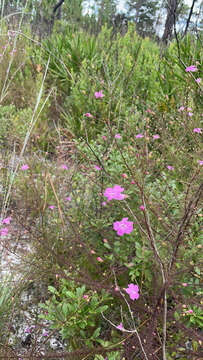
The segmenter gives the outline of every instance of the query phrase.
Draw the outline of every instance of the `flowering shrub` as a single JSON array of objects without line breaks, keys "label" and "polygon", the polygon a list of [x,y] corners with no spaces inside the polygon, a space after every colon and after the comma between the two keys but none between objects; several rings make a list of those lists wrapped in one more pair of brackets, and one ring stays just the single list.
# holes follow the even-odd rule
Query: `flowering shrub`
[{"label": "flowering shrub", "polygon": [[[50,62],[50,72],[45,82],[44,100],[53,78],[57,90],[47,103],[47,109],[43,114],[44,99],[36,114],[42,120],[36,122],[29,140],[39,146],[36,152],[22,154],[14,171],[10,167],[10,158],[3,168],[3,188],[4,202],[0,233],[3,246],[8,246],[14,222],[18,223],[19,227],[16,237],[22,240],[24,232],[28,232],[32,250],[26,257],[26,265],[35,280],[43,279],[47,284],[48,289],[40,317],[49,321],[51,331],[58,331],[67,342],[67,352],[83,358],[87,356],[97,359],[114,359],[139,357],[147,360],[153,353],[159,359],[174,359],[181,356],[179,349],[185,347],[185,337],[192,338],[195,344],[190,357],[199,355],[201,343],[202,312],[200,307],[202,295],[201,268],[201,250],[203,246],[200,229],[202,214],[201,200],[202,192],[202,170],[201,146],[202,126],[199,102],[201,82],[197,81],[201,71],[199,41],[181,42],[180,51],[184,62],[178,62],[176,46],[172,43],[161,60],[158,74],[157,69],[159,47],[147,39],[140,40],[132,28],[123,39],[110,43],[110,34],[105,27],[96,40],[88,37],[84,51],[82,45],[86,34],[71,35],[66,44],[63,34],[43,43],[52,48],[55,44]],[[30,114],[30,109],[12,114],[15,138],[22,139],[27,133],[27,129],[20,120],[20,115]],[[58,156],[57,160],[53,157],[56,143],[72,145]],[[45,62],[48,56],[44,47],[41,55]],[[54,119],[53,124],[47,120],[47,113]],[[39,70],[37,85],[43,79]],[[109,41],[110,48],[107,54],[105,44]],[[53,152],[49,151],[49,134]],[[4,139],[10,132],[6,126]],[[44,337],[49,338],[45,329]],[[2,114],[8,112],[1,108]]]}]

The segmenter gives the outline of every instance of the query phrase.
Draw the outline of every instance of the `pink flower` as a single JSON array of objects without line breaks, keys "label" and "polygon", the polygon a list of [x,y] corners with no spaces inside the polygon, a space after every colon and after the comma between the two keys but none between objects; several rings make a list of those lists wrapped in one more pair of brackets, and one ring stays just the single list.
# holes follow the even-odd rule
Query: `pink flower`
[{"label": "pink flower", "polygon": [[103,262],[103,259],[101,257],[97,257],[97,261],[99,262]]},{"label": "pink flower", "polygon": [[98,91],[100,92],[95,92],[94,94],[96,98],[96,99],[101,98],[105,97],[104,96],[104,93],[103,95],[102,90]]},{"label": "pink flower", "polygon": [[177,110],[180,112],[184,110],[185,109],[184,106],[182,106]]},{"label": "pink flower", "polygon": [[124,290],[129,294],[130,298],[130,299],[135,300],[136,298],[136,301],[139,297],[139,289],[138,285],[135,285],[131,283],[132,284],[129,284],[127,289]]},{"label": "pink flower", "polygon": [[122,176],[124,178],[128,178],[127,174],[123,173]]},{"label": "pink flower", "polygon": [[187,312],[186,310],[187,313],[192,314],[193,312],[192,308],[191,310],[190,308]]},{"label": "pink flower", "polygon": [[31,333],[32,330],[31,327],[27,327],[25,330],[25,333]]},{"label": "pink flower", "polygon": [[107,239],[103,239],[104,244],[105,243],[108,243],[108,240]]},{"label": "pink flower", "polygon": [[102,138],[105,142],[107,139],[108,138],[104,135],[103,134]]},{"label": "pink flower", "polygon": [[192,111],[192,108],[188,107],[187,110],[188,111]]},{"label": "pink flower", "polygon": [[69,196],[65,198],[67,201],[71,201],[71,196]]},{"label": "pink flower", "polygon": [[22,165],[21,170],[25,171],[25,170],[29,169],[29,166],[27,164],[23,164],[25,165]]},{"label": "pink flower", "polygon": [[194,128],[193,131],[195,133],[201,133],[202,131],[202,129],[200,128]]},{"label": "pink flower", "polygon": [[68,170],[68,166],[65,164],[63,164],[61,165],[62,169],[67,170]]},{"label": "pink flower", "polygon": [[116,134],[115,137],[117,139],[121,139],[121,135],[120,134]]},{"label": "pink flower", "polygon": [[43,336],[47,337],[49,335],[48,331],[45,330],[43,333]]},{"label": "pink flower", "polygon": [[102,170],[100,169],[102,168],[96,165],[94,165],[94,168],[98,171]]},{"label": "pink flower", "polygon": [[199,165],[202,166],[203,164],[203,160],[198,160]]},{"label": "pink flower", "polygon": [[135,181],[133,180],[132,179],[131,184],[135,184]]},{"label": "pink flower", "polygon": [[167,166],[168,170],[173,171],[174,169],[174,167],[169,165]]},{"label": "pink flower", "polygon": [[141,205],[140,208],[140,210],[144,211],[145,210],[145,206],[143,205]]},{"label": "pink flower", "polygon": [[106,202],[104,200],[101,205],[104,206],[106,206]]},{"label": "pink flower", "polygon": [[193,117],[193,113],[192,112],[188,112],[187,115],[191,117],[192,115]]},{"label": "pink flower", "polygon": [[95,251],[94,250],[90,250],[91,255],[92,254],[95,254]]},{"label": "pink flower", "polygon": [[201,78],[197,78],[195,81],[198,83],[202,82],[201,81]]},{"label": "pink flower", "polygon": [[84,116],[91,118],[94,116],[90,113],[85,113]]},{"label": "pink flower", "polygon": [[198,71],[197,67],[195,65],[191,65],[191,66],[186,67],[185,71],[188,72],[194,72]]},{"label": "pink flower", "polygon": [[49,208],[50,209],[52,210],[56,207],[54,205],[50,205]]},{"label": "pink flower", "polygon": [[119,287],[117,285],[114,290],[117,292],[118,290],[119,292]]},{"label": "pink flower", "polygon": [[122,322],[117,326],[116,327],[117,329],[121,331],[124,331],[124,328]]},{"label": "pink flower", "polygon": [[83,297],[86,301],[88,299],[88,295],[83,295]]},{"label": "pink flower", "polygon": [[119,236],[123,236],[125,234],[130,234],[133,230],[133,222],[129,221],[128,220],[127,216],[125,219],[124,217],[121,221],[117,221],[113,223],[113,228],[116,232],[117,230],[117,235]]},{"label": "pink flower", "polygon": [[2,237],[6,237],[8,234],[8,228],[3,228],[0,230],[1,236]]},{"label": "pink flower", "polygon": [[123,194],[120,193],[124,191],[124,187],[123,189],[120,185],[116,185],[112,188],[107,188],[104,193],[104,196],[107,197],[107,201],[109,201],[113,199],[118,200],[123,200],[126,196]]},{"label": "pink flower", "polygon": [[139,133],[139,134],[136,135],[136,138],[143,138],[143,135]]},{"label": "pink flower", "polygon": [[153,139],[156,140],[154,139],[159,139],[161,137],[157,134],[155,135],[153,135]]},{"label": "pink flower", "polygon": [[4,219],[3,218],[2,224],[10,224],[11,218],[10,216],[8,217]]},{"label": "pink flower", "polygon": [[188,286],[188,283],[182,283],[183,286],[186,287]]}]

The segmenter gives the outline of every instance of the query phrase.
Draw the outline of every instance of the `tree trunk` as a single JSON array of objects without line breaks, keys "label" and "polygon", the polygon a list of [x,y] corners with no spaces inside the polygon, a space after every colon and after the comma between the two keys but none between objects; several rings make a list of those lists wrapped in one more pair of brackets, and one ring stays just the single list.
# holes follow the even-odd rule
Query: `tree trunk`
[{"label": "tree trunk", "polygon": [[195,3],[197,0],[193,0],[190,10],[190,11],[187,21],[185,29],[183,36],[184,37],[187,33],[190,22],[193,12],[193,10]]},{"label": "tree trunk", "polygon": [[61,19],[61,6],[64,2],[64,0],[59,0],[57,4],[54,6],[52,15],[50,25],[49,33],[51,36],[51,32],[52,34],[55,18],[56,15],[57,17],[57,19]]},{"label": "tree trunk", "polygon": [[178,4],[178,0],[168,0],[167,18],[166,19],[164,33],[162,37],[162,41],[167,44],[168,41],[172,38],[173,28],[175,24],[176,19],[176,15]]},{"label": "tree trunk", "polygon": [[140,10],[143,4],[143,0],[138,0],[135,6],[136,14],[135,16],[135,20],[136,28],[138,23],[140,12]]}]

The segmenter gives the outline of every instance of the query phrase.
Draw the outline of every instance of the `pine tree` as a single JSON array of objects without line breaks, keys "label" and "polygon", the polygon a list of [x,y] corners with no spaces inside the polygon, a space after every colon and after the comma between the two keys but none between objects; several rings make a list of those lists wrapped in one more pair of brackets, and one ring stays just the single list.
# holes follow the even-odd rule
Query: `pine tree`
[{"label": "pine tree", "polygon": [[100,29],[103,24],[108,24],[106,25],[111,26],[112,24],[112,20],[116,13],[117,9],[117,5],[118,1],[116,0],[97,0],[96,3],[98,7],[98,21],[99,27]]},{"label": "pine tree", "polygon": [[156,19],[156,14],[159,7],[159,1],[157,0],[129,0],[127,1],[128,9],[128,17],[135,22],[137,32],[142,36],[150,36],[155,33],[155,26],[154,26]]}]

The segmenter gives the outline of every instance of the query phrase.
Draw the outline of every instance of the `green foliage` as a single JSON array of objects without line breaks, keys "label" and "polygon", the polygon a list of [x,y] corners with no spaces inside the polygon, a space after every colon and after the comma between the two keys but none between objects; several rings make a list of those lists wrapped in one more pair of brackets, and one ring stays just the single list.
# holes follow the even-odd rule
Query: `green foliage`
[{"label": "green foliage", "polygon": [[6,147],[8,143],[9,134],[11,133],[11,119],[12,115],[14,115],[16,110],[14,106],[13,105],[5,106],[0,105],[0,145],[1,149],[4,147]]},{"label": "green foliage", "polygon": [[41,318],[51,321],[51,329],[59,329],[63,339],[68,340],[71,344],[73,349],[85,345],[92,347],[95,342],[99,341],[101,329],[98,325],[100,321],[101,313],[108,309],[107,301],[109,303],[110,297],[103,291],[100,297],[96,292],[86,291],[86,286],[78,287],[65,280],[61,280],[60,285],[58,290],[51,286],[47,287],[52,296],[45,304],[41,304],[41,308],[44,309],[45,313],[40,315]]},{"label": "green foliage", "polygon": [[[160,70],[158,74],[161,88],[162,92],[162,100],[165,106],[165,111],[168,111],[168,107],[174,106],[174,101],[178,101],[177,94],[181,92],[185,94],[183,104],[187,101],[188,106],[193,106],[201,108],[202,98],[202,93],[201,88],[195,81],[195,79],[201,76],[202,70],[202,62],[203,58],[201,41],[202,43],[201,35],[197,40],[193,35],[189,34],[181,40],[180,39],[178,45],[174,40],[165,52],[162,60],[160,64]],[[186,73],[185,68],[193,63],[198,65],[198,71],[193,74],[189,73]]]},{"label": "green foliage", "polygon": [[[112,353],[108,353],[108,360],[119,360],[120,358],[120,352],[110,352]],[[95,360],[104,360],[107,358],[102,356],[103,355],[96,355],[94,359]]]},{"label": "green foliage", "polygon": [[2,281],[1,280],[0,291],[0,315],[1,319],[0,326],[0,337],[1,341],[7,337],[9,333],[8,325],[9,321],[11,321],[12,310],[15,302],[14,293],[12,286],[10,286],[9,282],[11,281],[11,277]]}]

